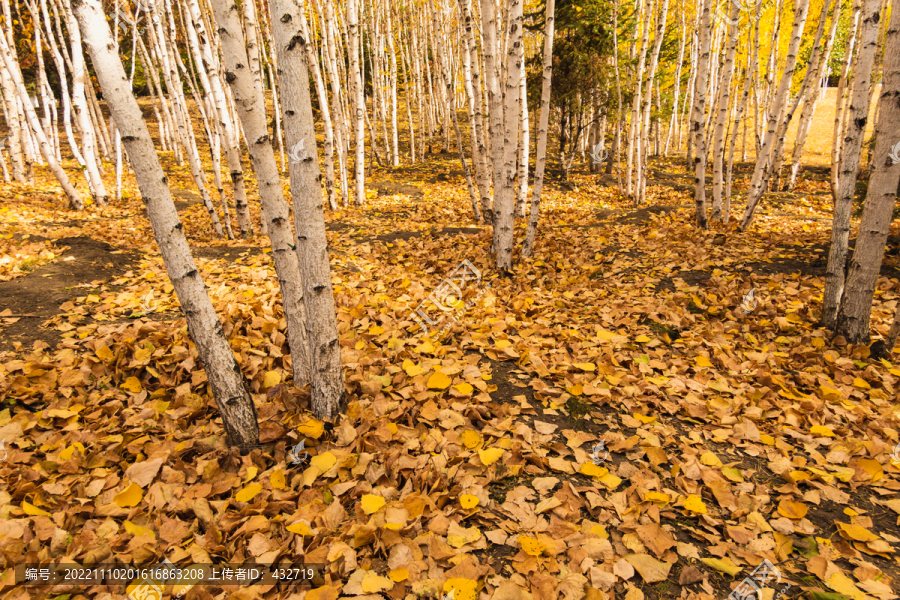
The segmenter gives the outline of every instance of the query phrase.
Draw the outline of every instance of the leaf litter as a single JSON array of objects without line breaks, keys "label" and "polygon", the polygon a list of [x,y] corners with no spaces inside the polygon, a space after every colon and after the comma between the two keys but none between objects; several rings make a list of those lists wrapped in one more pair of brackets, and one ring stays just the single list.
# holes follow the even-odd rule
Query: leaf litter
[{"label": "leaf litter", "polygon": [[[134,190],[119,208],[89,208],[74,227],[46,198],[17,199],[6,212],[26,214],[36,234],[51,240],[78,233],[142,253],[139,261],[73,297],[40,326],[61,336],[56,347],[40,340],[0,353],[0,434],[9,456],[0,464],[4,596],[110,598],[127,592],[122,586],[89,586],[56,592],[11,584],[14,563],[157,564],[165,557],[177,565],[214,562],[315,563],[325,567],[312,586],[193,586],[186,598],[397,599],[454,597],[492,599],[723,598],[764,558],[777,565],[793,591],[824,599],[895,599],[900,517],[897,406],[898,366],[816,328],[824,279],[781,267],[821,241],[828,227],[820,222],[762,214],[751,232],[696,230],[686,194],[662,187],[648,190],[652,203],[675,208],[632,216],[610,190],[576,175],[575,192],[546,191],[537,253],[509,278],[497,277],[485,252],[490,230],[442,235],[439,228],[470,223],[465,190],[456,183],[412,181],[422,196],[370,194],[366,207],[329,212],[329,238],[346,384],[350,399],[345,417],[328,424],[312,418],[307,393],[292,387],[286,332],[269,252],[224,253],[239,243],[214,240],[201,207],[187,206],[181,213],[192,243],[211,250],[195,258],[256,403],[261,427],[260,448],[229,450],[199,361]],[[472,262],[491,286],[460,312],[441,341],[424,336],[411,314],[464,258]],[[896,305],[900,282],[883,276],[873,316],[874,332],[885,333]],[[747,316],[738,307],[751,288],[759,305]],[[290,450],[302,441],[310,458],[292,465]],[[803,211],[827,216],[828,208],[812,199]],[[597,221],[596,209],[616,209],[624,216]],[[602,439],[609,458],[598,462],[591,451]],[[4,236],[22,228],[4,215]],[[400,229],[421,234],[383,240]],[[42,242],[30,254],[57,251]]]}]

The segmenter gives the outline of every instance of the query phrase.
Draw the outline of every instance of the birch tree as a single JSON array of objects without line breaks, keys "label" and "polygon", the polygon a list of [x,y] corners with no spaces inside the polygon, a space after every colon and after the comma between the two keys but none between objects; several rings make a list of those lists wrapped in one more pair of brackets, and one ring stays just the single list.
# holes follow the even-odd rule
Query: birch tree
[{"label": "birch tree", "polygon": [[[297,242],[295,251],[299,257],[307,313],[305,319],[309,343],[311,396],[313,412],[321,419],[334,419],[342,409],[345,398],[339,339],[327,244],[318,161],[310,155],[299,161],[291,161],[290,173],[294,221]],[[288,146],[292,148],[306,140],[316,140],[309,91],[309,76],[302,48],[295,41],[302,37],[299,8],[293,0],[269,0],[279,73],[281,99],[285,115],[285,133]]]},{"label": "birch tree", "polygon": [[826,271],[821,323],[831,329],[835,324],[844,288],[846,259],[848,248],[853,198],[859,169],[862,146],[869,110],[869,94],[872,81],[872,71],[877,52],[881,4],[880,0],[863,0],[859,48],[853,75],[846,123],[841,144],[838,186],[834,202],[834,211],[830,249]]},{"label": "birch tree", "polygon": [[[81,210],[85,207],[82,198],[70,181],[67,175],[56,158],[47,138],[39,118],[32,104],[17,61],[13,56],[5,35],[0,34],[0,58],[2,58],[4,69],[11,83],[10,89],[3,92],[16,93],[23,107],[28,124],[37,141],[40,151],[50,170],[60,184],[69,201],[70,207],[75,210]],[[14,131],[10,131],[10,139],[16,135]]]},{"label": "birch tree", "polygon": [[538,123],[536,154],[536,166],[533,185],[529,220],[522,252],[522,257],[530,257],[533,252],[534,245],[539,218],[541,194],[546,162],[546,155],[549,121],[552,74],[552,57],[555,22],[555,0],[546,0],[545,27],[545,35],[543,52],[541,104]]},{"label": "birch tree", "polygon": [[745,231],[751,222],[758,204],[764,193],[774,167],[774,148],[778,140],[778,133],[786,128],[785,120],[788,107],[788,95],[796,66],[797,56],[810,4],[809,0],[796,0],[794,7],[794,18],[790,42],[788,47],[782,76],[769,108],[766,132],[759,149],[755,166],[748,193],[747,206],[740,227],[741,231]]},{"label": "birch tree", "polygon": [[[265,103],[261,87],[257,86],[249,64],[239,8],[230,0],[214,0],[213,5],[214,17],[221,45],[225,78],[229,83],[234,96],[237,112],[247,140],[251,160],[257,177],[263,220],[267,222],[272,251],[282,296],[295,385],[301,387],[309,381],[309,354],[305,320],[304,297],[298,256],[295,252],[287,205],[284,198],[279,172],[266,121]],[[298,140],[296,145],[290,146],[291,162],[308,159],[303,141]],[[312,145],[312,154],[315,155],[314,137]]]},{"label": "birch tree", "polygon": [[[494,242],[497,255],[497,269],[507,272],[512,271],[512,256],[514,237],[514,211],[517,143],[519,124],[521,118],[519,85],[521,70],[524,66],[520,56],[519,47],[523,42],[523,0],[510,0],[508,22],[509,43],[504,112],[503,117],[503,141],[495,155],[502,154],[499,170],[495,164]],[[494,0],[484,0],[483,5]]]},{"label": "birch tree", "polygon": [[[873,298],[882,263],[900,182],[900,161],[891,157],[900,154],[900,138],[896,135],[900,128],[900,11],[894,9],[892,13],[885,38],[884,65],[879,114],[876,126],[873,171],[869,181],[858,235],[852,259],[849,266],[837,330],[852,343],[868,343]],[[892,327],[893,340],[889,334],[886,350],[890,355],[897,337]]]},{"label": "birch tree", "polygon": [[[348,37],[349,71],[351,103],[353,114],[355,137],[355,204],[361,207],[364,197],[364,183],[365,179],[364,164],[365,157],[364,134],[365,101],[360,70],[359,25],[357,10],[357,0],[347,0],[346,9],[347,13]],[[374,135],[371,140],[374,149]]]},{"label": "birch tree", "polygon": [[738,35],[740,30],[739,23],[739,6],[737,2],[729,2],[730,9],[729,16],[729,35],[724,64],[721,73],[721,78],[719,87],[720,93],[714,124],[712,157],[713,163],[713,204],[711,217],[713,221],[722,219],[722,206],[724,187],[724,154],[725,132],[730,104],[730,95],[735,63],[735,57]]},{"label": "birch tree", "polygon": [[134,168],[135,174],[166,269],[184,313],[190,335],[195,344],[223,422],[229,443],[233,445],[257,445],[259,441],[259,427],[254,403],[194,261],[166,181],[166,176],[159,162],[150,136],[116,51],[103,8],[99,0],[82,0],[75,4],[74,11],[108,105]]},{"label": "birch tree", "polygon": [[694,146],[696,154],[694,158],[696,219],[698,226],[705,229],[707,225],[707,213],[705,195],[706,157],[704,124],[705,120],[707,82],[710,60],[710,5],[713,0],[702,0],[700,8],[700,20],[698,52],[693,96],[694,96],[691,118],[691,134],[694,140]]}]

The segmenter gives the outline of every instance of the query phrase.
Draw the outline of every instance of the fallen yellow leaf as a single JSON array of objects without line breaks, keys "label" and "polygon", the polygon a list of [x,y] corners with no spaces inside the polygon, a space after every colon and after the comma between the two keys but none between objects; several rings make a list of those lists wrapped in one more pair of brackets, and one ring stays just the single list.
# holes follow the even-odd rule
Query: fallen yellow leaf
[{"label": "fallen yellow leaf", "polygon": [[127,488],[115,496],[114,496],[113,500],[120,508],[133,507],[140,503],[143,496],[143,491],[139,486],[132,482]]},{"label": "fallen yellow leaf", "polygon": [[235,494],[235,500],[239,502],[247,502],[254,498],[262,489],[262,485],[258,483],[247,486]]},{"label": "fallen yellow leaf", "polygon": [[370,494],[362,495],[361,503],[364,513],[368,515],[373,514],[382,508],[386,503],[385,499],[381,496]]},{"label": "fallen yellow leaf", "polygon": [[699,496],[691,494],[684,500],[683,505],[685,509],[698,514],[707,514],[707,508],[705,504]]},{"label": "fallen yellow leaf", "polygon": [[440,390],[447,389],[451,384],[451,378],[442,372],[440,371],[435,371],[429,378],[427,382],[427,388],[435,390]]}]

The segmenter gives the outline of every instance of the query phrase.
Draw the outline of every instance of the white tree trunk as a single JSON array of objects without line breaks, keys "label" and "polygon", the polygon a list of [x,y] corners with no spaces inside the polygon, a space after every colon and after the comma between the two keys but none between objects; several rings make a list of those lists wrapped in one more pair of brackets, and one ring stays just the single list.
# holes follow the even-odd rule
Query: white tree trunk
[{"label": "white tree trunk", "polygon": [[[231,86],[240,120],[249,143],[249,153],[257,178],[262,209],[272,247],[272,252],[282,294],[295,385],[301,387],[310,381],[308,340],[306,334],[304,296],[298,257],[294,247],[287,205],[284,198],[279,172],[266,120],[265,101],[260,87],[255,85],[253,74],[247,67],[248,59],[238,8],[227,0],[218,0],[212,4],[222,49],[224,76]],[[299,147],[291,147],[291,161],[312,160],[309,156],[316,156],[314,136],[306,149],[301,141]]]},{"label": "white tree trunk", "polygon": [[710,5],[713,0],[702,0],[700,18],[699,39],[694,90],[694,99],[691,120],[691,135],[694,141],[694,150],[696,154],[694,158],[696,219],[698,226],[704,229],[707,227],[707,220],[705,192],[705,185],[707,154],[704,146],[705,138],[704,126],[705,121],[707,82],[710,60]]},{"label": "white tree trunk", "polygon": [[810,5],[810,0],[796,0],[794,8],[794,19],[790,41],[785,59],[785,65],[777,90],[769,107],[766,132],[760,147],[748,194],[747,206],[740,227],[741,231],[745,231],[751,222],[757,206],[764,193],[773,170],[774,152],[778,134],[782,130],[788,107],[788,95],[796,66],[797,56]]},{"label": "white tree trunk", "polygon": [[[299,161],[292,161],[290,167],[291,188],[294,201],[294,218],[297,240],[296,252],[299,256],[307,310],[306,323],[310,349],[311,404],[314,412],[320,419],[334,419],[342,409],[345,398],[338,331],[327,244],[318,162],[312,156]],[[285,112],[285,132],[288,145],[293,148],[302,140],[316,140],[308,86],[309,78],[302,50],[294,41],[300,35],[299,10],[293,0],[271,0],[272,23],[279,68],[280,91]]]},{"label": "white tree trunk", "polygon": [[236,214],[241,237],[248,238],[253,236],[253,227],[246,195],[240,145],[240,139],[228,108],[228,101],[221,78],[221,73],[217,53],[213,50],[200,9],[198,0],[185,0],[189,11],[187,27],[190,45],[197,55],[195,59],[204,87],[209,90],[217,119],[223,133],[225,157],[232,183]]},{"label": "white tree trunk", "polygon": [[524,67],[523,53],[519,50],[524,43],[523,34],[523,0],[510,0],[508,22],[506,26],[509,35],[508,56],[505,95],[505,107],[503,122],[503,145],[498,144],[502,157],[501,168],[495,181],[496,198],[495,205],[495,233],[494,237],[497,254],[497,268],[502,272],[511,272],[514,237],[514,215],[517,142],[518,134],[518,125],[521,118],[521,96],[519,91],[521,71]]},{"label": "white tree trunk", "polygon": [[843,293],[853,199],[858,174],[863,141],[869,110],[869,96],[873,68],[878,46],[880,10],[880,0],[863,0],[861,33],[857,60],[853,75],[849,105],[847,109],[847,123],[843,134],[839,177],[832,229],[831,242],[826,272],[821,323],[830,328],[834,326]]},{"label": "white tree trunk", "polygon": [[[878,119],[876,125],[873,171],[868,184],[867,195],[852,260],[849,267],[837,331],[845,336],[850,343],[868,343],[872,304],[890,228],[900,180],[900,161],[893,160],[891,156],[896,141],[894,136],[900,129],[900,11],[894,9],[892,13],[885,38],[884,67]],[[890,354],[896,341],[896,334],[885,351]]]},{"label": "white tree trunk", "polygon": [[731,2],[729,16],[730,23],[728,42],[723,68],[721,72],[720,93],[714,127],[712,156],[713,164],[713,202],[711,220],[722,220],[724,183],[724,152],[725,132],[730,102],[737,40],[739,31],[739,7],[737,2]]},{"label": "white tree trunk", "polygon": [[800,170],[802,153],[806,140],[812,124],[812,119],[818,102],[821,96],[819,86],[821,81],[825,75],[836,35],[841,13],[841,2],[835,2],[832,16],[831,27],[828,40],[816,66],[812,80],[814,84],[807,87],[797,133],[793,148],[790,169],[790,178],[787,186],[787,190],[793,190]]},{"label": "white tree trunk", "polygon": [[850,31],[847,40],[847,48],[837,91],[836,100],[831,159],[831,184],[833,197],[838,197],[838,185],[840,170],[842,141],[842,132],[846,115],[846,109],[848,89],[848,77],[851,67],[856,61],[857,54],[856,47],[859,34],[859,25],[861,10],[861,0],[853,0]]},{"label": "white tree trunk", "polygon": [[334,143],[333,126],[329,108],[328,99],[312,41],[307,21],[302,6],[298,14],[299,14],[303,45],[309,68],[313,74],[323,124],[325,176],[325,185],[327,198],[331,211],[338,208],[335,189],[334,154]]},{"label": "white tree trunk", "polygon": [[659,14],[654,45],[647,71],[647,85],[641,99],[641,112],[640,116],[641,124],[640,130],[642,138],[638,145],[640,155],[637,185],[636,203],[640,205],[646,203],[647,164],[649,156],[651,103],[652,99],[653,85],[657,70],[661,48],[664,39],[668,13],[669,0],[662,0],[662,7]]},{"label": "white tree trunk", "polygon": [[536,151],[536,165],[528,225],[522,251],[523,258],[532,256],[539,218],[541,193],[546,162],[546,154],[549,120],[552,71],[552,55],[555,20],[555,0],[546,0],[545,35],[543,53],[543,68],[541,106],[539,115]]},{"label": "white tree trunk", "polygon": [[518,159],[519,163],[518,176],[518,194],[516,200],[515,214],[517,218],[525,217],[526,201],[528,190],[529,164],[530,137],[529,120],[527,101],[527,94],[526,71],[524,67],[524,42],[519,47],[518,57],[522,62],[522,66],[519,84],[520,102],[519,152]]},{"label": "white tree trunk", "polygon": [[256,445],[259,441],[259,431],[255,407],[236,361],[194,262],[160,164],[139,108],[127,84],[128,80],[116,53],[103,8],[98,0],[83,0],[75,5],[75,12],[108,104],[135,169],[135,173],[165,265],[186,319],[191,337],[196,345],[231,445]]},{"label": "white tree trunk", "polygon": [[[354,201],[356,206],[361,206],[365,197],[364,185],[365,179],[365,155],[364,122],[366,108],[360,70],[360,61],[359,22],[357,10],[357,0],[347,0],[348,48],[349,57],[350,85],[351,104],[354,116],[355,130],[355,188]],[[374,147],[374,137],[371,141]]]},{"label": "white tree trunk", "polygon": [[[0,35],[0,51],[5,69],[14,87],[12,91],[16,92],[21,103],[32,132],[36,139],[40,150],[49,168],[60,184],[69,201],[71,208],[75,210],[82,210],[84,206],[82,198],[70,182],[65,172],[58,161],[47,139],[37,114],[31,102],[18,65],[11,52],[5,35]],[[14,136],[16,132],[11,131],[10,137]]]}]

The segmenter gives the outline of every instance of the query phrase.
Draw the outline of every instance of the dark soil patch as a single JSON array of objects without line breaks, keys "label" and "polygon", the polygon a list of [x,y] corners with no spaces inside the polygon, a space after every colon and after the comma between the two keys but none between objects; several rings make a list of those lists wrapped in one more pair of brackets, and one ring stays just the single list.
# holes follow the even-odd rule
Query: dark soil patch
[{"label": "dark soil patch", "polygon": [[415,198],[421,198],[424,194],[420,187],[388,181],[379,181],[367,183],[367,187],[377,190],[379,196],[390,196],[400,194],[406,195]]},{"label": "dark soil patch", "polygon": [[414,237],[425,236],[456,235],[472,235],[480,233],[483,229],[477,228],[445,227],[446,228],[436,229],[413,231],[402,231],[376,236],[369,238],[363,238],[364,241],[379,241],[391,243],[399,239],[408,240]]},{"label": "dark soil patch", "polygon": [[692,206],[690,205],[654,205],[641,208],[616,219],[617,222],[625,224],[637,224],[647,222],[651,220],[653,216],[665,214],[677,210],[677,209]]},{"label": "dark soil patch", "polygon": [[192,247],[191,250],[193,257],[207,259],[219,259],[234,260],[244,255],[250,255],[262,253],[262,248],[258,246],[211,246],[207,247]]},{"label": "dark soil patch", "polygon": [[202,204],[202,198],[197,194],[193,192],[179,188],[171,188],[171,191],[176,209],[178,211],[184,210],[198,204]]},{"label": "dark soil patch", "polygon": [[53,243],[57,246],[69,246],[68,250],[52,263],[42,266],[26,276],[0,283],[0,312],[8,309],[18,315],[30,315],[12,323],[8,320],[0,319],[3,324],[0,339],[6,347],[17,341],[29,348],[35,340],[41,340],[53,346],[60,340],[59,332],[40,328],[42,322],[57,314],[59,305],[78,297],[87,295],[92,290],[134,266],[140,257],[139,253],[117,249],[109,244],[86,237],[61,238]]}]

